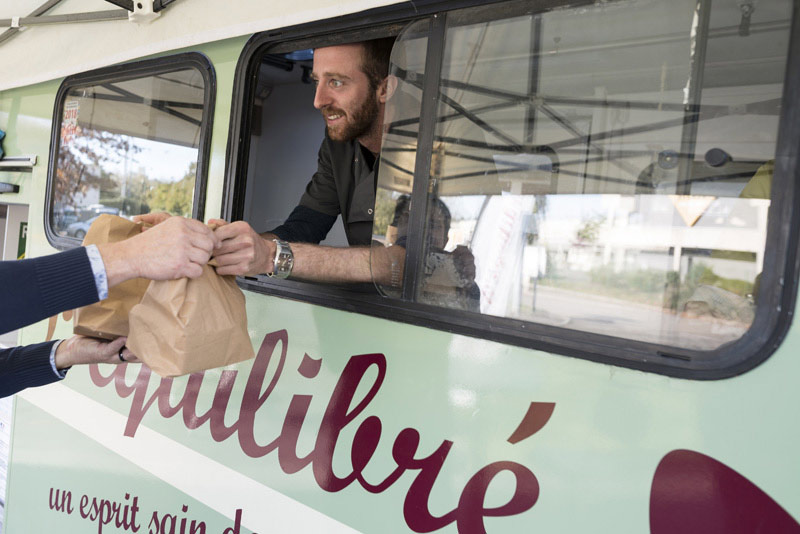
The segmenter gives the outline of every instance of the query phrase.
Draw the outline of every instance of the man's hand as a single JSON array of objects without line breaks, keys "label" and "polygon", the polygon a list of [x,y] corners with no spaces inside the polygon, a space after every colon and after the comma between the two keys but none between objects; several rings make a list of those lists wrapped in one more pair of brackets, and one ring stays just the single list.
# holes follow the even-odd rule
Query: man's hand
[{"label": "man's hand", "polygon": [[168,218],[147,231],[121,242],[98,245],[106,270],[109,287],[132,278],[140,277],[156,280],[167,280],[187,277],[192,278],[199,277],[214,250],[221,242],[206,225],[196,220],[175,216]]},{"label": "man's hand", "polygon": [[451,254],[456,268],[461,277],[470,282],[474,282],[476,271],[474,256],[468,247],[459,244]]},{"label": "man's hand", "polygon": [[[249,275],[268,274],[272,272],[277,245],[272,241],[276,236],[271,233],[258,234],[248,223],[241,221],[231,223],[218,219],[211,219],[208,224],[216,227],[214,233],[221,240],[221,244],[214,252],[214,257],[217,263],[216,273],[223,275]],[[291,244],[294,257],[294,261],[291,279],[330,283],[370,282],[372,278],[370,267],[370,247],[331,247],[295,242]]]},{"label": "man's hand", "polygon": [[216,272],[221,275],[255,275],[272,272],[276,244],[271,240],[258,234],[248,223],[241,221],[230,223],[220,219],[210,219],[208,224],[217,227],[213,234],[220,240],[220,245],[214,252],[214,257],[217,263]]},{"label": "man's hand", "polygon": [[56,350],[55,361],[57,369],[62,369],[81,364],[103,363],[116,364],[123,363],[119,356],[120,351],[122,348],[122,356],[126,362],[139,362],[138,358],[130,352],[127,348],[123,348],[127,339],[123,336],[111,342],[77,335],[62,342]]}]

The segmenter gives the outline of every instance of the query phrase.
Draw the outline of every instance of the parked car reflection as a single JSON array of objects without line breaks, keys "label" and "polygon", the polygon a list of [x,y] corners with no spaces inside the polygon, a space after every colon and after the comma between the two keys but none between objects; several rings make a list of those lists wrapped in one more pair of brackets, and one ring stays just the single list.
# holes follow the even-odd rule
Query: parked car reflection
[{"label": "parked car reflection", "polygon": [[87,220],[73,223],[67,226],[67,236],[77,238],[82,240],[85,236],[88,230],[91,225],[100,215],[95,215],[95,216]]}]

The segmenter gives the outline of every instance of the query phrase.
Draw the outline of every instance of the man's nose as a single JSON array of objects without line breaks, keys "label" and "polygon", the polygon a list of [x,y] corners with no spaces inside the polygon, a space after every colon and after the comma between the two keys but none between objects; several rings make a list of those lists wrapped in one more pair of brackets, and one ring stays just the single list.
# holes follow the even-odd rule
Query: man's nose
[{"label": "man's nose", "polygon": [[329,94],[323,83],[319,83],[316,87],[314,102],[313,104],[316,109],[321,109],[331,103],[330,95]]}]

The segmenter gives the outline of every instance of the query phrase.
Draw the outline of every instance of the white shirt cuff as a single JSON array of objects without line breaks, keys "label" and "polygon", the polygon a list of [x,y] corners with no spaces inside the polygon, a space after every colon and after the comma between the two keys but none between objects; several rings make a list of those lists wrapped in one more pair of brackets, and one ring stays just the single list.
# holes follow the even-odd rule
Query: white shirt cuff
[{"label": "white shirt cuff", "polygon": [[51,349],[50,358],[50,362],[53,372],[57,376],[61,379],[65,378],[68,368],[60,371],[57,369],[55,361],[55,356],[58,346],[65,340],[58,340],[53,345]]},{"label": "white shirt cuff", "polygon": [[87,245],[85,248],[89,259],[94,276],[96,286],[99,300],[105,300],[108,296],[108,284],[106,270],[100,253],[96,245]]}]

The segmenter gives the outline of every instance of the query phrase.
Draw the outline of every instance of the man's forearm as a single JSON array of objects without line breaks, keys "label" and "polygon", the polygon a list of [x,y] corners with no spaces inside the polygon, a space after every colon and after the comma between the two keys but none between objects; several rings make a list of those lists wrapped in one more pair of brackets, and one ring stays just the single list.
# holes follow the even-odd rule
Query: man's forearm
[{"label": "man's forearm", "polygon": [[[290,278],[325,283],[347,283],[370,282],[372,278],[370,268],[370,247],[349,247],[345,248],[324,246],[313,244],[296,242],[290,244],[294,258],[294,262]],[[274,252],[275,248],[272,239],[278,239],[276,235],[270,232],[260,233],[261,238],[269,243],[269,250]],[[274,253],[264,272],[272,272]]]},{"label": "man's forearm", "polygon": [[[371,282],[374,276],[378,283],[398,286],[402,278],[404,251],[402,247],[377,247],[374,253],[369,246],[357,247],[332,247],[300,242],[289,242],[293,255],[293,263],[290,279],[329,283],[356,283]],[[224,275],[247,275],[272,274],[277,247],[272,233],[257,234],[245,221],[226,223],[220,220],[211,220],[221,224],[215,231],[222,243],[217,252],[217,273]]]},{"label": "man's forearm", "polygon": [[370,247],[351,247],[347,248],[331,247],[302,243],[292,243],[291,247],[294,255],[294,264],[292,270],[291,278],[312,281],[330,283],[345,283],[370,282],[372,278],[370,267]]}]

